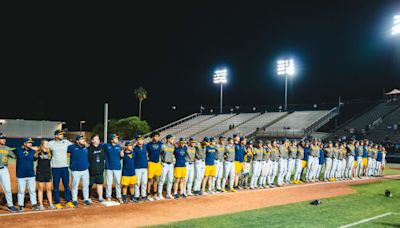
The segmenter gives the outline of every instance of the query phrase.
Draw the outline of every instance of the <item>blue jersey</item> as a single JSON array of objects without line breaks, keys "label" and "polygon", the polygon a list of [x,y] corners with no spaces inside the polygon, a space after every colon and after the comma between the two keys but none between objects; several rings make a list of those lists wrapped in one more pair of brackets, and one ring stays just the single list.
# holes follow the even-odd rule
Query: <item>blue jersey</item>
[{"label": "blue jersey", "polygon": [[355,151],[354,160],[357,161],[358,157],[358,147],[355,147]]},{"label": "blue jersey", "polygon": [[133,150],[134,150],[135,156],[135,168],[137,169],[146,168],[147,170],[148,166],[147,153],[146,147],[147,146],[143,145],[142,146],[136,145]]},{"label": "blue jersey", "polygon": [[85,147],[80,146],[76,144],[75,144],[68,146],[68,153],[70,153],[70,167],[71,171],[82,171],[87,170],[89,166],[88,155],[88,149]]},{"label": "blue jersey", "polygon": [[176,159],[175,167],[186,167],[186,153],[187,155],[186,147],[176,147],[174,151],[175,161]]},{"label": "blue jersey", "polygon": [[205,164],[209,166],[215,164],[215,153],[217,153],[217,151],[216,147],[210,146],[206,146],[206,153]]},{"label": "blue jersey", "polygon": [[305,147],[304,150],[304,156],[303,160],[308,161],[309,153],[309,147]]},{"label": "blue jersey", "polygon": [[120,145],[118,144],[114,145],[110,144],[104,144],[103,147],[104,148],[106,153],[105,154],[106,170],[121,170],[121,166],[120,159],[121,161],[120,153],[122,149]]},{"label": "blue jersey", "polygon": [[325,162],[324,150],[322,149],[320,150],[319,165],[323,165]]},{"label": "blue jersey", "polygon": [[123,160],[122,176],[135,176],[135,159],[136,155],[134,151],[128,151],[130,152],[124,151],[124,156],[122,160]]},{"label": "blue jersey", "polygon": [[34,163],[35,157],[34,158],[35,151],[31,149],[27,149],[23,147],[18,147],[15,154],[16,156],[17,161],[16,166],[16,174],[17,178],[35,177],[34,167]]},{"label": "blue jersey", "polygon": [[149,160],[151,162],[157,163],[161,160],[160,159],[161,146],[164,144],[160,141],[156,142],[149,142],[146,146],[148,154]]},{"label": "blue jersey", "polygon": [[382,151],[378,151],[377,157],[376,161],[382,162],[383,158],[383,156],[381,155],[383,155]]},{"label": "blue jersey", "polygon": [[245,147],[244,145],[236,144],[235,147],[235,161],[242,162],[244,161]]},{"label": "blue jersey", "polygon": [[368,152],[365,145],[364,147],[363,145],[363,153],[362,157],[364,158],[368,158]]}]

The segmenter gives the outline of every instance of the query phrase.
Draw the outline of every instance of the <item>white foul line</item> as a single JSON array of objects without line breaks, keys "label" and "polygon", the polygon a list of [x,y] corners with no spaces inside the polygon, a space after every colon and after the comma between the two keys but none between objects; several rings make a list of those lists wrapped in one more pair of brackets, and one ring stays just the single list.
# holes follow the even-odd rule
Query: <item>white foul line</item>
[{"label": "white foul line", "polygon": [[378,219],[389,215],[396,214],[392,212],[388,212],[388,213],[383,214],[373,217],[367,219],[361,220],[357,222],[349,224],[342,226],[339,227],[341,228],[345,228],[350,227],[364,223],[368,222],[372,220]]},{"label": "white foul line", "polygon": [[72,210],[76,210],[72,208],[67,208],[65,209],[59,209],[49,210],[37,211],[21,212],[12,213],[4,214],[0,214],[0,217],[11,216],[25,215],[30,214],[44,213],[59,212],[67,211]]}]

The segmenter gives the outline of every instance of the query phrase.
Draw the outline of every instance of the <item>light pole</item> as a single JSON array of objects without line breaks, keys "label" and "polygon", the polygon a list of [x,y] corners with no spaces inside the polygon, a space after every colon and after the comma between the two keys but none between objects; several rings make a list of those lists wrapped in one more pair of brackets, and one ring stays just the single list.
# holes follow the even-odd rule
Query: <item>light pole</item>
[{"label": "light pole", "polygon": [[213,78],[214,84],[220,84],[220,113],[222,113],[223,99],[223,84],[227,83],[227,69],[225,69],[215,70]]},{"label": "light pole", "polygon": [[288,81],[288,77],[291,76],[295,75],[295,69],[294,60],[292,59],[281,59],[277,61],[277,74],[280,76],[284,76],[285,78],[285,102],[284,109],[286,112],[287,108],[288,93],[287,91]]},{"label": "light pole", "polygon": [[87,122],[83,120],[81,120],[80,123],[80,135],[82,135],[82,125]]}]

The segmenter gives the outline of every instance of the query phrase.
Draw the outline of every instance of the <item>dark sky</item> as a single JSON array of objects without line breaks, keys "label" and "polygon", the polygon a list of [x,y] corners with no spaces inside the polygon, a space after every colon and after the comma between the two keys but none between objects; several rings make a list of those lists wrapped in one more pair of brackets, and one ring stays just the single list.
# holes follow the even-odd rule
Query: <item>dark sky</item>
[{"label": "dark sky", "polygon": [[[4,22],[2,49],[3,54],[1,84],[0,117],[11,118],[64,120],[70,129],[78,129],[80,119],[86,120],[88,129],[103,119],[103,103],[107,101],[110,106],[110,118],[118,118],[136,114],[138,103],[132,92],[141,85],[149,91],[149,97],[143,104],[143,116],[153,128],[199,110],[200,104],[216,107],[219,103],[219,87],[212,83],[212,74],[216,68],[224,66],[229,69],[229,81],[224,90],[225,104],[246,106],[261,105],[275,106],[283,102],[284,80],[275,75],[275,62],[281,55],[294,57],[299,69],[298,75],[291,81],[289,103],[309,104],[337,101],[340,95],[344,100],[368,97],[380,98],[383,88],[389,89],[400,86],[400,62],[396,57],[396,52],[400,57],[400,48],[396,49],[396,40],[389,35],[393,15],[400,10],[400,1],[368,0],[348,1],[280,1],[164,1],[130,5],[96,6],[34,5],[21,8],[3,9],[9,13]],[[177,110],[172,110],[171,105],[177,105]]]}]

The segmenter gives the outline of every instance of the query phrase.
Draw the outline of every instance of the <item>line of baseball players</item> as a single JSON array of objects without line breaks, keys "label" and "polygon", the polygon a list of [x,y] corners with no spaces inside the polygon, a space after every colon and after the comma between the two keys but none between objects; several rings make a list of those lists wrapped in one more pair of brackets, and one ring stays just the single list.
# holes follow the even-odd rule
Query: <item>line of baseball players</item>
[{"label": "line of baseball players", "polygon": [[[139,135],[132,141],[128,141],[122,144],[117,134],[109,135],[110,143],[101,145],[99,135],[93,135],[89,146],[85,137],[78,136],[75,143],[65,140],[63,131],[56,131],[54,140],[49,141],[43,140],[39,147],[32,146],[33,140],[25,138],[21,147],[14,149],[6,146],[6,136],[0,133],[0,179],[10,212],[23,211],[26,185],[29,193],[30,200],[34,210],[44,210],[43,201],[43,192],[46,191],[50,209],[61,209],[59,182],[63,182],[65,202],[67,207],[78,207],[78,186],[82,183],[83,202],[87,205],[93,204],[90,198],[92,188],[95,183],[99,202],[112,199],[112,188],[114,183],[117,200],[122,203],[184,198],[194,195],[214,194],[218,192],[234,191],[244,188],[254,189],[281,186],[294,183],[309,182],[319,181],[321,176],[324,181],[350,179],[382,175],[386,152],[384,147],[365,140],[336,143],[328,142],[324,145],[320,140],[315,139],[310,143],[306,141],[258,141],[254,143],[236,134],[232,137],[204,138],[201,143],[192,138],[187,139],[181,138],[175,143],[175,136],[167,135],[164,143],[160,139],[160,133],[154,132],[150,135],[151,141],[145,145],[143,138]],[[7,167],[9,157],[17,159],[18,210],[13,206],[10,179]],[[106,179],[106,195],[104,200],[103,193],[104,175]],[[36,199],[36,180],[39,187],[38,192],[39,206]],[[72,178],[72,192],[69,186],[70,170]],[[54,205],[52,197],[52,182],[54,187]],[[33,161],[37,161],[36,174]]]}]

